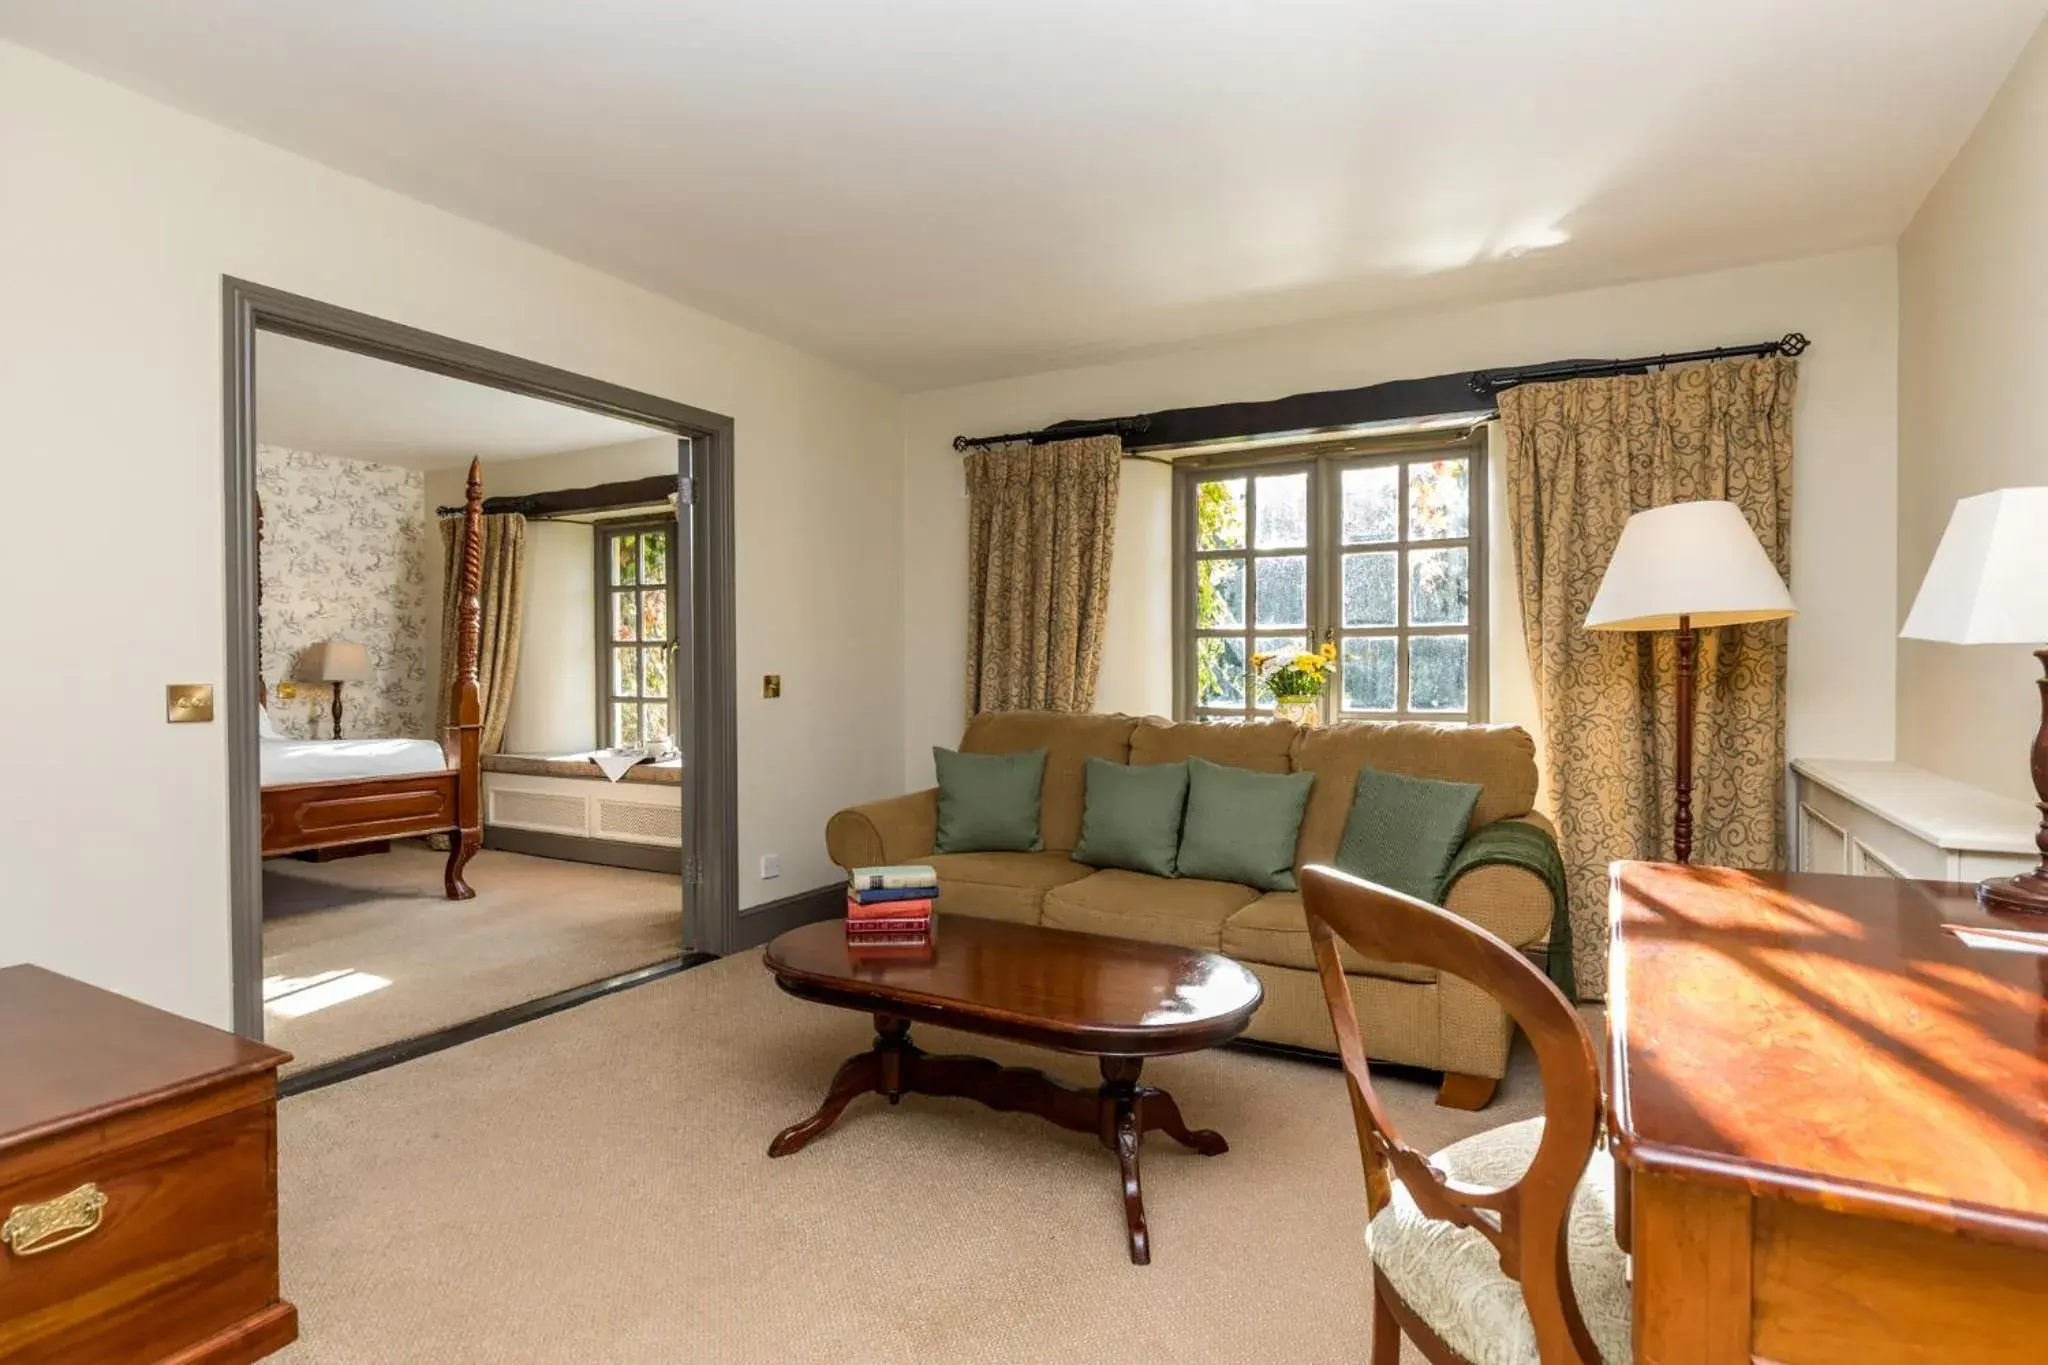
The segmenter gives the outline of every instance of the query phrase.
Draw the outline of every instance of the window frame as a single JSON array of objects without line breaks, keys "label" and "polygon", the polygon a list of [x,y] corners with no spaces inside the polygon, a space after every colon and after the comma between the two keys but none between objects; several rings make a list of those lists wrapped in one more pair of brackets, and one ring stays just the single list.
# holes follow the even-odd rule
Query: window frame
[{"label": "window frame", "polygon": [[[1359,720],[1478,724],[1488,719],[1488,513],[1486,444],[1483,428],[1467,433],[1308,443],[1249,454],[1195,455],[1174,462],[1173,668],[1175,713],[1177,720],[1232,723],[1274,718],[1273,707],[1259,707],[1248,659],[1260,636],[1292,634],[1285,627],[1261,631],[1256,624],[1256,559],[1301,551],[1256,549],[1256,479],[1306,471],[1308,475],[1307,630],[1312,646],[1327,637],[1339,642],[1340,662],[1335,684],[1326,690],[1319,709],[1322,723]],[[1444,459],[1468,460],[1469,514],[1467,536],[1437,540],[1409,539],[1409,482],[1404,466]],[[1409,564],[1412,551],[1463,547],[1468,553],[1468,618],[1465,625],[1417,625],[1410,623]],[[1450,635],[1468,638],[1467,708],[1453,712],[1411,709],[1409,651],[1415,638]],[[1390,466],[1404,471],[1397,477],[1396,539],[1348,548],[1342,541],[1342,476],[1346,469]],[[1344,627],[1341,620],[1343,562],[1345,552],[1395,552],[1397,621],[1392,627]],[[1388,711],[1345,711],[1342,706],[1341,641],[1369,637],[1397,639],[1396,709]],[[1247,480],[1244,548],[1204,552],[1195,548],[1196,489],[1200,483],[1241,477]],[[1235,637],[1246,641],[1247,697],[1243,707],[1198,706],[1194,657],[1197,639]],[[1214,559],[1242,559],[1246,566],[1243,628],[1206,629],[1195,626],[1197,564]]]},{"label": "window frame", "polygon": [[[611,580],[617,538],[657,529],[667,533],[666,578],[659,586],[665,591],[668,638],[657,645],[667,654],[668,684],[668,733],[673,740],[681,720],[675,673],[679,643],[675,626],[678,531],[679,519],[674,515],[612,517],[594,521],[594,634],[596,645],[596,732],[599,749],[617,748],[621,742],[614,728],[614,707],[620,705],[648,706],[650,699],[640,696],[622,696],[614,693],[613,649],[629,646],[643,651],[658,646],[645,640],[637,623],[634,642],[616,641],[612,635],[611,598],[626,585],[614,585]],[[637,582],[632,587],[636,593],[644,593],[649,585]],[[637,747],[647,745],[643,732]]]}]

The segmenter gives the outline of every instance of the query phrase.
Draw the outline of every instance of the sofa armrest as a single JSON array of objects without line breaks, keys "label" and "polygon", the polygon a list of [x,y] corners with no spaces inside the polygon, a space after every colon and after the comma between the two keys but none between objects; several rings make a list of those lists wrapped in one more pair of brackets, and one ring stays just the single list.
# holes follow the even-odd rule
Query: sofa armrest
[{"label": "sofa armrest", "polygon": [[[1452,883],[1444,907],[1520,949],[1547,937],[1552,927],[1555,902],[1550,884],[1531,869],[1506,863],[1490,863],[1469,868]],[[1533,812],[1501,824],[1529,825],[1554,838],[1553,827],[1543,815]]]},{"label": "sofa armrest", "polygon": [[847,869],[905,863],[930,856],[934,852],[937,817],[937,787],[842,810],[830,818],[826,832],[828,854],[834,863]]}]

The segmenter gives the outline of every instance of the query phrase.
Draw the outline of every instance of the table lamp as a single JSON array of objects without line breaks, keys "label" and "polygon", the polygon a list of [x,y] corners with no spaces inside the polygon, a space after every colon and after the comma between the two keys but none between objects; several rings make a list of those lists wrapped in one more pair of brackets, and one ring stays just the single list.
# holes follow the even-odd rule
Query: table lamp
[{"label": "table lamp", "polygon": [[1786,586],[1738,507],[1727,501],[1682,502],[1635,513],[1625,525],[1584,624],[1588,630],[1637,631],[1677,631],[1677,755],[1674,851],[1678,863],[1690,861],[1693,827],[1691,804],[1695,656],[1699,629],[1789,618],[1797,612]]},{"label": "table lamp", "polygon": [[[2048,603],[2048,486],[2000,489],[1958,501],[1900,634],[1902,638],[1961,644],[2022,644],[2036,646],[2035,655],[2048,675]],[[2030,750],[2031,774],[2043,820],[2035,839],[2044,861],[2033,872],[1979,882],[1978,898],[1988,908],[2048,916],[2048,676],[2040,682],[2043,718]]]},{"label": "table lamp", "polygon": [[343,684],[349,681],[369,681],[375,676],[366,648],[361,644],[339,640],[317,642],[307,650],[301,664],[300,675],[304,680],[331,684],[332,691],[331,713],[334,739],[341,738],[343,707]]}]

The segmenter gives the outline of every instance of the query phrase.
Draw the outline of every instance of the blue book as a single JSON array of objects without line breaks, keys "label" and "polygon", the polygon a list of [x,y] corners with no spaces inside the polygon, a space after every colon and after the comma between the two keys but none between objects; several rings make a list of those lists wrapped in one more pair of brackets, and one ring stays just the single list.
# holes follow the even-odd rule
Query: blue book
[{"label": "blue book", "polygon": [[861,904],[870,904],[935,898],[938,894],[937,886],[914,887],[853,888],[849,892],[851,899]]}]

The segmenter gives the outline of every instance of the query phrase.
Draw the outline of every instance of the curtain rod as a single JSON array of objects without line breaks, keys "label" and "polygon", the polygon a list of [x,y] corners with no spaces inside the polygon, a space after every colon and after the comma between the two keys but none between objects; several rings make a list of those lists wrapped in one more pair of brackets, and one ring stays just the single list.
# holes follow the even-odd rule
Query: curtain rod
[{"label": "curtain rod", "polygon": [[957,453],[1002,444],[1026,442],[1038,444],[1097,435],[1126,435],[1141,434],[1150,429],[1150,416],[1139,416],[1065,422],[1038,430],[981,437],[955,436],[951,445]]},{"label": "curtain rod", "polygon": [[1565,361],[1533,366],[1474,372],[1470,381],[1474,393],[1490,398],[1503,390],[1528,383],[1608,376],[1644,371],[1654,367],[1731,358],[1777,355],[1797,358],[1811,343],[1803,333],[1791,332],[1774,341],[1630,359]]}]

